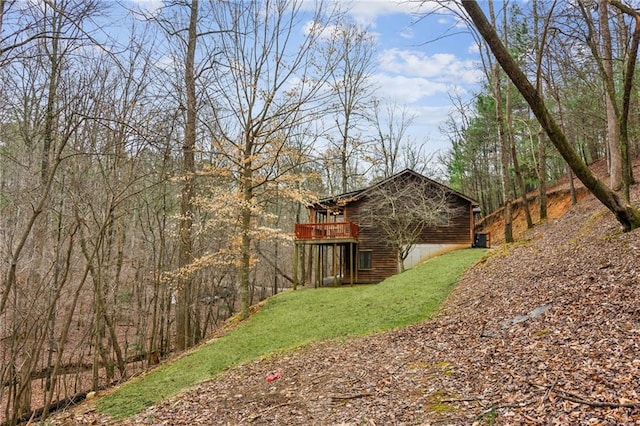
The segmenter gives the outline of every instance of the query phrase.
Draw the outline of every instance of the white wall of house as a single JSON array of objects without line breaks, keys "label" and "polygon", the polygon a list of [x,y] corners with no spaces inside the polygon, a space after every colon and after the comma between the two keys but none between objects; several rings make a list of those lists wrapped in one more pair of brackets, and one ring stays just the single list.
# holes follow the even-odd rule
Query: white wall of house
[{"label": "white wall of house", "polygon": [[463,248],[467,248],[470,246],[466,244],[418,244],[412,248],[404,262],[405,269],[409,269],[432,257],[451,251]]}]

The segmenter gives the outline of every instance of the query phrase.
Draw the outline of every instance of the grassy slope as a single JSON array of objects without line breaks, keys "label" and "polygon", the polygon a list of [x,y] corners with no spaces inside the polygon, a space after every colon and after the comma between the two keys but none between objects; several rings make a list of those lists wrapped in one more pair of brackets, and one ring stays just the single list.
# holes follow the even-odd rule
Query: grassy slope
[{"label": "grassy slope", "polygon": [[162,366],[143,376],[127,383],[97,401],[98,410],[117,418],[130,416],[159,401],[167,398],[194,384],[210,379],[218,373],[232,366],[282,350],[293,348],[310,342],[363,334],[395,328],[413,324],[431,317],[453,288],[461,273],[486,253],[477,248],[457,251],[437,257],[403,274],[392,277],[377,285],[334,288],[324,288],[282,293],[268,300],[264,307],[254,316],[227,334],[191,352],[175,361]]}]

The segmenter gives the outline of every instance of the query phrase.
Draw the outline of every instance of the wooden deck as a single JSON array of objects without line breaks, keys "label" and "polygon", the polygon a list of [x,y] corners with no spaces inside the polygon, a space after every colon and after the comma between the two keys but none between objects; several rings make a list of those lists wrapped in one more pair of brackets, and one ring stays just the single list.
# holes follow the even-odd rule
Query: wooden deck
[{"label": "wooden deck", "polygon": [[295,238],[297,242],[303,242],[313,244],[326,244],[352,242],[358,242],[358,227],[355,223],[349,222],[332,222],[330,223],[301,223],[295,224]]}]

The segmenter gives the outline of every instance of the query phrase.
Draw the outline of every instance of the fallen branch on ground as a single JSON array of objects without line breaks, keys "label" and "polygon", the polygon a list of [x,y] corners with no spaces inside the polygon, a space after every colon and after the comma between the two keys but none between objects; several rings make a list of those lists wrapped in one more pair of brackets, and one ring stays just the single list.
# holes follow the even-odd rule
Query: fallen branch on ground
[{"label": "fallen branch on ground", "polygon": [[496,411],[501,409],[516,408],[522,408],[532,404],[536,402],[536,398],[531,400],[520,403],[509,404],[501,405],[492,405],[487,409],[486,409],[478,415],[477,414],[476,419],[479,419],[493,411]]},{"label": "fallen branch on ground", "polygon": [[565,400],[579,404],[602,408],[640,408],[640,403],[635,402],[623,403],[606,402],[596,401],[591,401],[587,400],[583,397],[564,390],[560,390],[559,392],[556,392],[557,396]]},{"label": "fallen branch on ground", "polygon": [[298,401],[289,401],[291,402],[287,402],[275,405],[267,408],[261,411],[249,419],[250,422],[254,422],[256,420],[269,412],[278,408],[293,404],[297,402]]},{"label": "fallen branch on ground", "polygon": [[372,396],[374,394],[370,393],[357,393],[359,394],[345,395],[332,395],[331,398],[335,403],[335,401],[350,400],[355,399]]},{"label": "fallen branch on ground", "polygon": [[549,397],[550,394],[552,390],[556,385],[558,383],[558,379],[556,379],[556,380],[552,385],[548,387],[539,405],[540,406],[542,406]]},{"label": "fallen branch on ground", "polygon": [[447,403],[465,402],[476,401],[482,400],[482,397],[477,396],[479,397],[469,397],[459,398],[441,399],[440,402]]}]

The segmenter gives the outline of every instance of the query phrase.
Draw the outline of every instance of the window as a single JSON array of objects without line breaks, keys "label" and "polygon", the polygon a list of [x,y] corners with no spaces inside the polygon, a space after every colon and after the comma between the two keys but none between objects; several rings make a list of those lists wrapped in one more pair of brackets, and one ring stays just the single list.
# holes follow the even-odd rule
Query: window
[{"label": "window", "polygon": [[363,270],[367,270],[372,269],[372,251],[370,250],[367,250],[363,251],[359,251],[359,269]]},{"label": "window", "polygon": [[439,212],[437,219],[436,225],[442,227],[447,227],[451,225],[450,220],[450,213],[447,211],[442,211],[444,212]]}]

